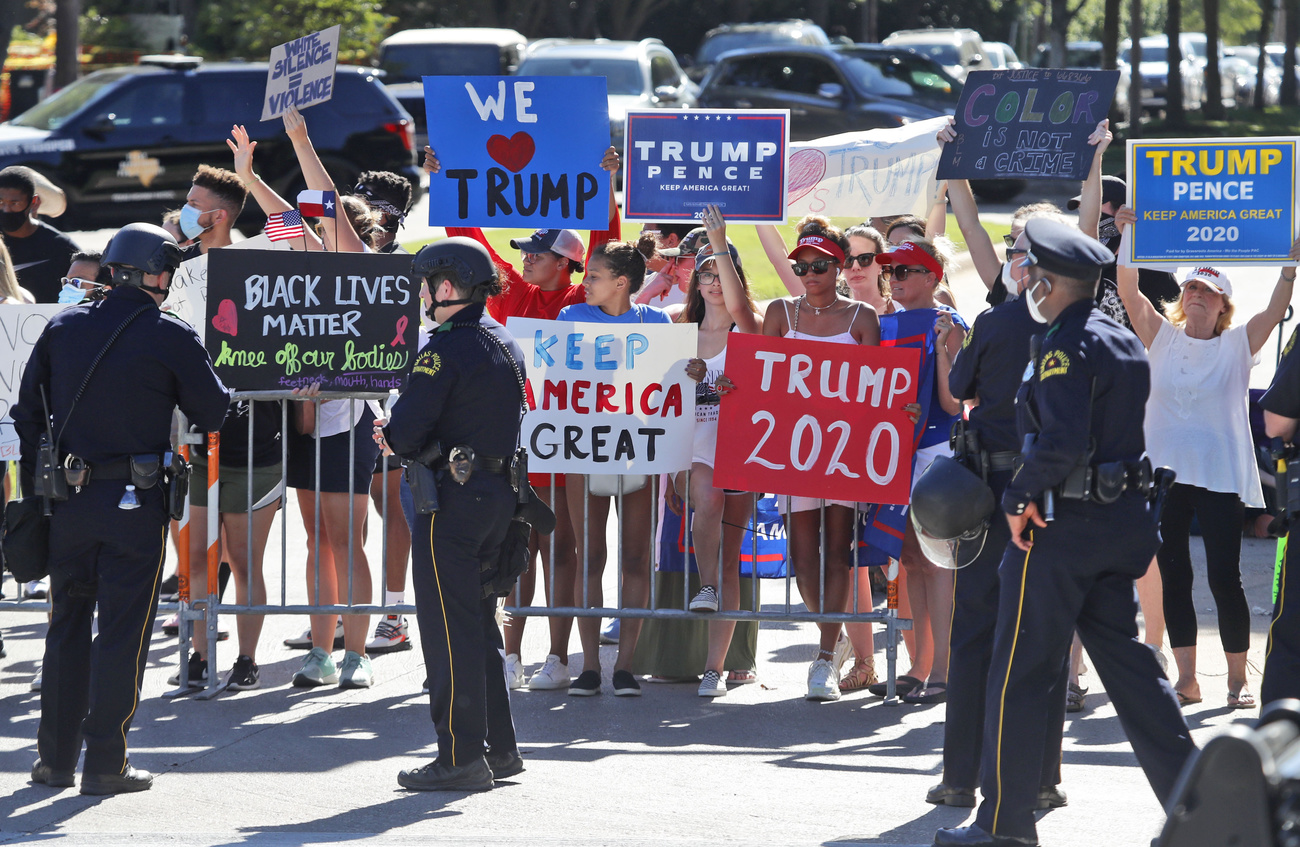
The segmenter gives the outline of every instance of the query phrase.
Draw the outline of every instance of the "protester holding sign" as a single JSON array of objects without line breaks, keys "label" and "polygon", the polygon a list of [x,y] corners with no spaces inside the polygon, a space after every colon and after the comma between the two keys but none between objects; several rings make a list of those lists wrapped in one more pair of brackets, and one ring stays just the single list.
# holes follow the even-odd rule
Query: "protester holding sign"
[{"label": "protester holding sign", "polygon": [[[836,282],[849,244],[843,233],[823,217],[808,216],[798,224],[799,240],[787,259],[772,262],[781,274],[787,266],[803,282],[804,294],[768,306],[763,325],[763,335],[846,344],[878,345],[880,340],[880,324],[874,309],[839,296]],[[798,586],[806,606],[813,612],[842,613],[847,606],[856,502],[785,496],[778,500],[781,513],[790,515],[790,548]],[[836,700],[840,697],[838,664],[834,660],[841,627],[839,623],[820,623],[819,653],[808,670],[808,700]],[[820,565],[824,554],[826,565],[823,595]],[[825,550],[821,548],[823,514],[825,526]]]},{"label": "protester holding sign", "polygon": [[[1240,555],[1244,507],[1262,508],[1264,504],[1249,422],[1248,398],[1249,374],[1271,332],[1283,320],[1291,299],[1296,276],[1295,267],[1284,267],[1267,306],[1243,325],[1233,326],[1232,284],[1224,270],[1207,266],[1196,268],[1183,280],[1181,297],[1161,316],[1138,289],[1136,268],[1118,268],[1120,290],[1135,330],[1150,356],[1151,389],[1145,422],[1147,448],[1153,465],[1172,467],[1178,475],[1161,516],[1162,544],[1157,556],[1163,581],[1165,615],[1178,673],[1175,689],[1183,705],[1202,701],[1196,674],[1197,617],[1192,600],[1193,575],[1188,542],[1194,516],[1199,523],[1206,550],[1207,579],[1218,608],[1220,638],[1228,663],[1227,704],[1230,709],[1255,707],[1255,698],[1247,689],[1246,665],[1250,634],[1250,610],[1241,584]],[[1142,212],[1124,207],[1115,218],[1119,227],[1133,226]],[[1300,259],[1299,239],[1292,244],[1291,259]]]},{"label": "protester holding sign", "polygon": [[[587,302],[563,308],[557,318],[562,321],[605,323],[671,323],[666,313],[656,308],[632,303],[632,297],[644,282],[646,258],[631,242],[609,242],[592,251],[583,285]],[[655,495],[653,479],[645,476],[619,476],[618,481],[621,533],[622,590],[619,608],[645,608],[649,598],[649,549],[651,510]],[[589,482],[580,474],[567,474],[566,483],[569,515],[588,514],[586,533],[576,533],[576,561],[585,564],[586,590],[586,604],[598,606],[603,602],[601,579],[607,556],[605,537],[612,494],[589,492]],[[570,696],[590,696],[600,693],[599,618],[583,618],[577,623],[583,650],[583,670],[569,686]],[[640,686],[630,670],[642,619],[621,619],[618,656],[611,679],[615,696],[640,696]],[[584,595],[582,584],[574,587],[578,598]]]},{"label": "protester holding sign", "polygon": [[[512,316],[554,320],[564,307],[585,302],[585,287],[573,282],[573,274],[582,272],[593,251],[620,238],[621,223],[614,193],[611,187],[608,230],[592,232],[585,252],[577,231],[566,229],[539,229],[528,239],[512,240],[511,245],[520,251],[520,270],[498,255],[478,227],[446,227],[448,237],[464,236],[481,243],[504,278],[502,292],[488,299],[488,310],[494,319],[505,324]],[[556,529],[551,538],[534,534],[529,547],[542,563],[548,603],[556,607],[574,606],[574,589],[578,579],[576,543],[566,497],[554,490],[565,486],[565,474],[529,474],[532,485],[556,513]],[[529,690],[567,689],[571,679],[567,661],[573,620],[567,617],[550,617],[550,649],[542,667],[528,681]],[[521,653],[526,617],[512,616],[504,626],[507,680],[513,690],[525,684]],[[535,590],[536,572],[531,567],[519,580],[510,605],[529,605]],[[602,156],[601,167],[615,180],[621,159],[612,146]],[[442,168],[432,148],[425,146],[423,168],[431,176]]]},{"label": "protester holding sign", "polygon": [[[961,405],[951,394],[947,383],[951,364],[969,328],[956,311],[938,302],[936,294],[951,265],[951,258],[927,239],[907,242],[876,258],[879,263],[890,267],[893,298],[904,311],[882,320],[882,345],[921,347],[924,351],[919,377],[918,399],[924,409],[918,426],[913,482],[937,456],[950,454],[948,443],[952,423],[960,417]],[[906,676],[926,683],[900,695],[905,701],[924,704],[942,702],[946,698],[948,651],[952,606],[953,574],[929,562],[921,551],[909,521],[900,558],[904,569],[917,649],[911,658],[913,666]]]},{"label": "protester holding sign", "polygon": [[[728,339],[732,332],[760,333],[761,320],[739,263],[739,256],[726,237],[726,223],[718,206],[707,206],[703,218],[709,240],[697,253],[685,307],[677,322],[698,325],[698,357],[688,364],[688,372],[700,378],[696,391],[694,448],[687,492],[688,474],[679,473],[673,482],[679,496],[686,497],[694,511],[691,534],[702,586],[690,603],[690,611],[709,612],[740,609],[740,545],[743,529],[753,508],[753,496],[745,492],[725,491],[713,486],[713,470],[718,430],[719,396],[730,384],[724,375]],[[710,625],[708,656],[698,694],[707,697],[725,696],[724,663],[735,628],[735,621],[717,621]]]}]

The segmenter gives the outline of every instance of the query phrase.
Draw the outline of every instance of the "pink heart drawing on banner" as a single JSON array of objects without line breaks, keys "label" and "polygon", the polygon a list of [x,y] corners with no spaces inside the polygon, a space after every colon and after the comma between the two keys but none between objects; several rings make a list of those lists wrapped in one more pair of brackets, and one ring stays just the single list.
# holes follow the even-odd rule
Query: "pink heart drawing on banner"
[{"label": "pink heart drawing on banner", "polygon": [[808,148],[797,151],[790,156],[789,165],[788,194],[787,203],[792,205],[813,190],[825,175],[827,162],[825,154],[821,150]]},{"label": "pink heart drawing on banner", "polygon": [[219,305],[217,313],[212,320],[212,324],[215,329],[233,337],[237,336],[238,328],[237,308],[233,300],[225,299]]}]

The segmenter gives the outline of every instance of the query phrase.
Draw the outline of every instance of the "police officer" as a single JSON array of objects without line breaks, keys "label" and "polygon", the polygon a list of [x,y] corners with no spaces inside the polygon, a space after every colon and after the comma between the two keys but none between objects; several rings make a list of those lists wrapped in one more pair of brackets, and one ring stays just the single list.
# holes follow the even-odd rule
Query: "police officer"
[{"label": "police officer", "polygon": [[[12,414],[21,443],[21,464],[27,492],[34,473],[53,464],[53,474],[67,473],[67,499],[53,504],[49,545],[53,606],[44,655],[38,753],[31,780],[53,786],[70,787],[84,737],[86,750],[81,787],[82,794],[108,794],[149,789],[152,775],[128,764],[126,737],[136,706],[157,602],[169,515],[168,459],[173,411],[177,406],[201,430],[219,430],[227,412],[230,395],[214,372],[204,347],[192,329],[159,310],[181,256],[175,240],[160,227],[139,223],[122,228],[111,240],[102,260],[113,272],[114,287],[103,301],[69,308],[52,319],[32,350]],[[91,645],[91,624],[97,605],[99,634]],[[42,450],[42,439],[52,433],[50,450]]]},{"label": "police officer", "polygon": [[1261,706],[1286,698],[1300,698],[1300,580],[1291,566],[1294,561],[1300,561],[1300,538],[1295,545],[1290,544],[1289,530],[1300,518],[1291,508],[1300,498],[1290,481],[1300,476],[1286,468],[1300,463],[1300,457],[1295,448],[1297,426],[1300,422],[1300,355],[1296,342],[1300,329],[1296,329],[1288,341],[1271,385],[1260,401],[1264,411],[1266,433],[1269,437],[1283,442],[1284,449],[1276,452],[1280,461],[1278,495],[1286,500],[1281,518],[1287,530],[1286,547],[1278,584],[1278,596],[1269,633],[1261,692]]},{"label": "police officer", "polygon": [[1142,419],[1150,383],[1145,353],[1136,337],[1095,309],[1096,286],[1109,254],[1100,244],[1061,222],[1040,218],[1027,222],[1029,281],[1024,299],[1031,318],[1049,327],[1036,341],[1016,400],[1018,431],[1024,439],[1020,462],[1001,499],[1013,542],[1000,565],[1000,597],[986,697],[981,791],[984,797],[973,826],[937,831],[935,845],[1037,845],[1034,819],[1051,704],[1076,628],[1118,712],[1139,761],[1161,802],[1166,801],[1193,746],[1171,685],[1164,679],[1153,653],[1137,639],[1134,579],[1145,571],[1159,543],[1154,516],[1147,500],[1152,475],[1144,457]]},{"label": "police officer", "polygon": [[501,292],[497,272],[486,249],[469,238],[455,237],[424,247],[414,259],[414,275],[424,278],[433,303],[427,312],[438,327],[415,360],[409,384],[393,408],[390,422],[375,429],[380,446],[410,460],[420,460],[436,470],[438,512],[418,515],[413,528],[413,582],[439,754],[435,762],[399,773],[399,785],[415,790],[488,790],[499,779],[522,772],[503,671],[502,637],[496,622],[496,599],[483,599],[481,572],[494,567],[517,501],[508,476],[510,460],[519,443],[523,354],[505,328],[483,311],[488,298]]},{"label": "police officer", "polygon": [[[1030,355],[1030,338],[1042,328],[1030,315],[1023,294],[1028,276],[1022,278],[1016,297],[981,314],[968,333],[950,371],[950,389],[954,397],[964,401],[978,400],[966,423],[957,422],[953,438],[954,456],[988,483],[996,499],[1003,497],[1022,443],[1016,428],[1015,396]],[[956,573],[944,742],[944,781],[928,790],[926,802],[973,808],[981,755],[986,687],[998,610],[999,585],[998,567],[1011,540],[1007,521],[995,514],[977,556]],[[1069,664],[1062,665],[1046,704],[1049,710],[1043,754],[1038,809],[1065,806],[1066,796],[1058,789]],[[1009,254],[1014,259],[1025,255],[1029,241],[1023,230]]]}]

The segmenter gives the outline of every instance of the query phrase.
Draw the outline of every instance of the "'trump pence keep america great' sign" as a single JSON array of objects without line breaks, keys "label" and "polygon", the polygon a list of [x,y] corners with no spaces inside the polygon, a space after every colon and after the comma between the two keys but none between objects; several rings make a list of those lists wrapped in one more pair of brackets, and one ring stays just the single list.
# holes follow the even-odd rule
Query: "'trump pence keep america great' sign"
[{"label": "'trump pence keep america great' sign", "polygon": [[340,26],[336,25],[325,30],[313,33],[278,46],[272,49],[269,63],[267,84],[261,120],[265,121],[282,115],[291,108],[303,109],[331,99],[337,60]]},{"label": "'trump pence keep america great' sign", "polygon": [[529,450],[531,471],[615,474],[655,474],[686,470],[691,464],[695,415],[695,383],[685,374],[686,360],[695,356],[697,328],[694,324],[609,324],[548,321],[512,317],[506,326],[523,348],[526,363],[530,409],[523,422],[521,441]]},{"label": "'trump pence keep america great' sign", "polygon": [[430,143],[442,167],[430,180],[430,226],[542,227],[602,230],[608,227],[610,180],[599,164],[611,142],[605,77],[424,77]]}]

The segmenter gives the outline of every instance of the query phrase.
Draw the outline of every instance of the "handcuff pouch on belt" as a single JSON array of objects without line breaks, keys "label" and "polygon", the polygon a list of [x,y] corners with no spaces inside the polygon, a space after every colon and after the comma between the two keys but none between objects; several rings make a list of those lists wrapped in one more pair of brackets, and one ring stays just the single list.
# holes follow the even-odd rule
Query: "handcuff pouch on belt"
[{"label": "handcuff pouch on belt", "polygon": [[950,445],[955,459],[981,478],[987,483],[990,469],[989,457],[987,451],[983,450],[979,433],[971,428],[966,420],[959,419],[953,423],[950,439]]},{"label": "handcuff pouch on belt", "polygon": [[1064,500],[1085,500],[1107,506],[1117,501],[1127,491],[1135,491],[1145,496],[1152,492],[1153,470],[1149,459],[1144,456],[1137,462],[1118,461],[1094,464],[1082,464],[1074,468],[1057,490],[1058,495]]},{"label": "handcuff pouch on belt", "polygon": [[405,479],[412,493],[414,510],[418,514],[433,514],[439,510],[439,501],[436,476],[432,466],[442,459],[441,443],[436,441],[413,459],[403,462]]}]

